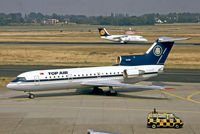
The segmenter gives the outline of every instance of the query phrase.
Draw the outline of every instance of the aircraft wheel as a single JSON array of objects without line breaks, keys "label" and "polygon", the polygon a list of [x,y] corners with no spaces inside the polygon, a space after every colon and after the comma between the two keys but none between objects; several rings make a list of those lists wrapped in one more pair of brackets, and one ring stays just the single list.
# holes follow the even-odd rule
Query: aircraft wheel
[{"label": "aircraft wheel", "polygon": [[29,96],[30,99],[34,99],[35,97],[35,95],[30,93]]},{"label": "aircraft wheel", "polygon": [[101,88],[95,87],[92,92],[94,94],[103,94],[103,90]]},{"label": "aircraft wheel", "polygon": [[181,127],[180,126],[179,124],[175,124],[175,126],[173,126],[177,129]]},{"label": "aircraft wheel", "polygon": [[157,127],[156,124],[152,124],[151,127],[153,129],[155,129]]},{"label": "aircraft wheel", "polygon": [[115,90],[115,92],[107,91],[106,94],[108,96],[116,96],[118,94]]},{"label": "aircraft wheel", "polygon": [[105,94],[109,96],[113,96],[117,95],[117,91],[112,88],[114,87],[110,86],[109,89],[109,91]]}]

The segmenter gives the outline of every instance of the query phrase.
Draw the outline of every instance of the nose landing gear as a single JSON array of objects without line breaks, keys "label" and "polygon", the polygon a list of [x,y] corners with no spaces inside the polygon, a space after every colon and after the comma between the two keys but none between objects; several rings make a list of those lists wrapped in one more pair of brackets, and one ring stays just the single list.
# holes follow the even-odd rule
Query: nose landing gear
[{"label": "nose landing gear", "polygon": [[27,96],[31,99],[34,99],[35,98],[35,94],[29,93],[29,96]]}]

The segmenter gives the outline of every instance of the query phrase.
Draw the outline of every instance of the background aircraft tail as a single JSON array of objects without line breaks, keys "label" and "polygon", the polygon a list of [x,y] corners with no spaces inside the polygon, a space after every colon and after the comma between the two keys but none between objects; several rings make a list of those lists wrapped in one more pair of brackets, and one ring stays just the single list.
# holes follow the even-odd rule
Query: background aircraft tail
[{"label": "background aircraft tail", "polygon": [[110,36],[110,35],[105,28],[99,27],[101,28],[98,28],[100,36]]},{"label": "background aircraft tail", "polygon": [[117,63],[121,65],[128,66],[145,65],[164,65],[165,62],[169,54],[174,43],[174,41],[181,40],[186,40],[189,38],[177,38],[165,37],[161,37],[156,40],[156,41],[148,50],[144,55],[135,55],[119,56],[117,59]]}]

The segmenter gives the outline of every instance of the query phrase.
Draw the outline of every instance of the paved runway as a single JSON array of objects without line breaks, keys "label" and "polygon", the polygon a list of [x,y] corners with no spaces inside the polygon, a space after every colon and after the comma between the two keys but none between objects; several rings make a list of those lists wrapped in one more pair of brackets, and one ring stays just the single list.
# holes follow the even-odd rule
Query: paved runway
[{"label": "paved runway", "polygon": [[[158,134],[162,133],[195,134],[200,133],[200,83],[185,83],[165,82],[162,84],[169,85],[176,89],[162,91],[158,90],[134,91],[130,89],[116,89],[120,91],[118,96],[92,95],[90,90],[78,91],[74,90],[46,92],[39,92],[36,99],[27,99],[26,93],[9,90],[5,88],[0,88],[0,133],[3,134],[74,134],[86,134],[88,129],[92,129],[101,131],[116,132],[123,134],[134,134],[149,133]],[[152,129],[146,127],[147,114],[153,110],[153,108],[157,108],[158,111],[165,112],[173,112],[184,121],[184,127],[180,129],[168,128],[162,128]],[[142,84],[150,84],[146,82]]]},{"label": "paved runway", "polygon": [[[9,90],[4,87],[0,87],[0,134],[78,134],[86,134],[88,129],[111,132],[117,132],[123,134],[135,134],[148,133],[157,134],[162,133],[166,134],[170,133],[187,134],[195,134],[200,133],[200,89],[199,78],[200,70],[185,70],[167,69],[165,73],[156,78],[151,79],[151,81],[142,82],[141,84],[152,84],[175,88],[170,90],[135,90],[131,89],[117,88],[119,94],[116,96],[96,95],[92,94],[90,89],[84,90],[74,90],[76,89],[47,92],[42,92],[36,93],[36,99],[28,99],[25,93],[17,91]],[[168,128],[162,128],[152,129],[146,127],[147,114],[153,110],[153,108],[157,108],[158,111],[165,112],[173,112],[184,121],[184,127],[180,129]],[[57,68],[59,67],[35,66],[0,66],[0,76],[6,76],[13,77],[23,72],[38,69]]]}]

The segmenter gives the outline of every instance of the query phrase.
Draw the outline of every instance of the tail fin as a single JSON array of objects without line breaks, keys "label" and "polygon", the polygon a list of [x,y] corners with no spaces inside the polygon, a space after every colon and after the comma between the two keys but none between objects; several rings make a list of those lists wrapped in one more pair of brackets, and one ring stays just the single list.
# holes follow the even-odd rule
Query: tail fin
[{"label": "tail fin", "polygon": [[102,28],[98,28],[100,36],[110,36],[110,35],[107,31],[106,29],[101,27]]},{"label": "tail fin", "polygon": [[156,41],[148,50],[144,55],[136,55],[120,56],[117,61],[121,61],[118,63],[121,65],[131,66],[140,65],[163,65],[165,62],[169,54],[174,43],[174,41],[181,40],[186,40],[190,38],[177,38],[165,37],[161,37],[156,40]]},{"label": "tail fin", "polygon": [[186,40],[189,38],[177,38],[165,37],[161,37],[157,39],[155,43],[151,46],[145,54],[148,58],[150,61],[151,59],[151,64],[164,64],[167,58],[169,53],[170,53],[171,49],[172,48],[175,41],[180,40]]}]

